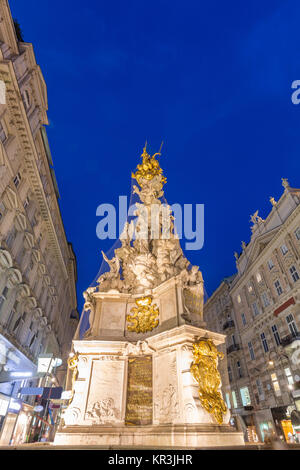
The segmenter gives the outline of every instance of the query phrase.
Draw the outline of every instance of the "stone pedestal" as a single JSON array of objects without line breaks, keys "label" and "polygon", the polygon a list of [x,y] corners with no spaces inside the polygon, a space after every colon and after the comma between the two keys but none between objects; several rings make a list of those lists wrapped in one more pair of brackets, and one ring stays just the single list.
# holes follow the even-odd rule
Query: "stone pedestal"
[{"label": "stone pedestal", "polygon": [[193,361],[193,343],[200,337],[210,338],[216,346],[224,341],[224,336],[191,325],[182,325],[149,337],[144,341],[140,341],[135,345],[124,340],[88,340],[74,341],[74,349],[78,355],[78,373],[74,388],[74,397],[64,416],[64,422],[56,435],[54,443],[58,445],[115,445],[121,448],[129,445],[146,446],[214,447],[239,445],[244,444],[242,433],[233,432],[232,428],[228,423],[230,415],[228,410],[222,425],[218,425],[213,416],[201,406],[198,391],[198,384],[191,373],[190,368]]}]

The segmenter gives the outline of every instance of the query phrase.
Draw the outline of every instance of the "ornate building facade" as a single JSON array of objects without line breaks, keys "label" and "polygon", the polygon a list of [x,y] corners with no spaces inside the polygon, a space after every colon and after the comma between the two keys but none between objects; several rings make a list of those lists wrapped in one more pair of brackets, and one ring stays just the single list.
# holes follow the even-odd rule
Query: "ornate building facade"
[{"label": "ornate building facade", "polygon": [[[17,397],[20,386],[20,381],[5,383],[1,380],[1,374],[14,370],[22,370],[35,373],[38,355],[51,352],[55,356],[63,359],[64,363],[57,371],[57,384],[63,384],[67,356],[78,321],[77,303],[75,286],[76,280],[76,260],[71,244],[67,241],[58,203],[59,194],[45,127],[48,123],[47,114],[47,91],[42,72],[36,62],[32,44],[23,42],[19,30],[12,19],[7,0],[0,0],[0,78],[5,84],[5,104],[0,104],[0,382],[0,396],[4,401],[7,396]],[[28,380],[26,385],[36,385],[37,382]],[[33,401],[33,397],[22,397],[29,402]]]},{"label": "ornate building facade", "polygon": [[[294,409],[299,409],[300,362],[298,358],[300,318],[300,189],[291,188],[287,180],[283,179],[284,192],[277,202],[271,196],[272,209],[265,220],[258,216],[258,211],[250,218],[253,224],[251,228],[252,234],[249,244],[242,242],[242,253],[235,253],[237,272],[229,288],[235,332],[228,332],[228,345],[231,341],[231,347],[228,351],[228,373],[232,376],[230,396],[232,411],[245,415],[244,411],[240,408],[241,402],[248,415],[244,420],[247,426],[255,425],[258,438],[263,441],[267,433],[276,432],[288,441],[288,433],[295,434],[291,418]],[[211,314],[213,304],[216,309],[215,293],[204,308],[205,318],[212,330],[216,327]],[[226,312],[224,308],[220,308],[217,317],[220,322]],[[240,343],[238,349],[234,347],[235,338],[239,338]],[[239,365],[246,377],[239,377]],[[233,349],[238,357],[234,357],[234,364],[231,363]],[[233,380],[234,373],[238,381]]]}]

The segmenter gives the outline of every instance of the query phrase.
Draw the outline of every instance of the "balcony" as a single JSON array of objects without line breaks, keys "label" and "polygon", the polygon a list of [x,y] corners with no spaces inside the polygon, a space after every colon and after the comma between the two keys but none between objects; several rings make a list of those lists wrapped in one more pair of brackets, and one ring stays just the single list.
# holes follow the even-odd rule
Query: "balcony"
[{"label": "balcony", "polygon": [[235,351],[241,350],[240,349],[240,345],[238,344],[233,344],[227,348],[227,355]]},{"label": "balcony", "polygon": [[300,340],[300,332],[299,334],[298,332],[294,334],[290,334],[281,339],[281,344],[283,347],[287,347],[291,345],[294,341]]},{"label": "balcony", "polygon": [[228,320],[228,321],[224,323],[223,328],[223,330],[225,330],[229,328],[234,328],[235,326],[235,324],[233,320]]}]

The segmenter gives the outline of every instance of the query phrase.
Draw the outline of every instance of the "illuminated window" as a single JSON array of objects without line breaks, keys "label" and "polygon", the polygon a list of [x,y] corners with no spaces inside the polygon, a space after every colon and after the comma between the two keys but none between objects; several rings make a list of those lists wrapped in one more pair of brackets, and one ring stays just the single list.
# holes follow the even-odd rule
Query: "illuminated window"
[{"label": "illuminated window", "polygon": [[260,283],[262,279],[261,275],[262,274],[258,273],[256,275],[257,282]]},{"label": "illuminated window", "polygon": [[232,395],[233,405],[234,408],[237,408],[237,400],[235,391],[232,391]]},{"label": "illuminated window", "polygon": [[292,375],[291,372],[290,368],[286,368],[284,369],[287,379],[289,385],[293,385],[294,384],[294,380]]},{"label": "illuminated window", "polygon": [[272,375],[271,373],[271,378],[273,386],[275,393],[276,396],[280,396],[281,394],[281,392],[279,384],[277,377],[275,373],[273,373]]},{"label": "illuminated window", "polygon": [[241,303],[241,298],[239,294],[237,297],[238,304],[239,303]]},{"label": "illuminated window", "polygon": [[231,409],[231,405],[229,393],[226,393],[225,397],[226,395],[226,401],[228,409]]},{"label": "illuminated window", "polygon": [[240,389],[240,393],[242,401],[243,406],[246,406],[251,405],[251,401],[249,392],[248,387],[245,387]]},{"label": "illuminated window", "polygon": [[248,291],[251,292],[252,292],[253,288],[252,289],[252,285],[249,285],[248,287]]}]

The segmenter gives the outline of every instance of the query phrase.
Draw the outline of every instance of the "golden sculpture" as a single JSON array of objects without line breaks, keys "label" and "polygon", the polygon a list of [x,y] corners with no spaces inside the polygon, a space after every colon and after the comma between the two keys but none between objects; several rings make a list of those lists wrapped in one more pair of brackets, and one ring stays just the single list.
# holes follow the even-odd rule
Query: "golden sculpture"
[{"label": "golden sculpture", "polygon": [[72,401],[74,396],[75,391],[74,390],[74,385],[78,375],[78,353],[75,354],[68,358],[68,362],[67,360],[69,370],[71,370],[73,371],[72,378],[72,393],[71,397],[69,401],[69,405]]},{"label": "golden sculpture", "polygon": [[127,315],[127,321],[133,323],[130,325],[128,325],[128,330],[138,333],[144,333],[148,331],[152,331],[159,323],[159,321],[157,318],[159,315],[159,310],[156,304],[151,305],[152,303],[152,296],[146,296],[135,300],[137,307],[133,307],[130,311],[131,315]]},{"label": "golden sculpture", "polygon": [[[155,157],[162,154],[160,152],[156,153],[151,157],[146,150],[146,144],[141,155],[143,159],[142,163],[137,165],[137,169],[136,173],[132,173],[132,178],[136,179],[141,187],[143,183],[143,179],[148,181],[153,179],[156,175],[161,175],[163,171],[160,166],[158,161]],[[161,176],[161,180],[163,184],[168,180],[163,176]]]},{"label": "golden sculpture", "polygon": [[216,420],[219,424],[223,424],[223,415],[228,411],[219,389],[221,382],[220,374],[217,368],[218,358],[223,359],[224,355],[217,350],[211,339],[203,339],[196,343],[193,344],[193,349],[194,361],[191,366],[191,372],[199,385],[199,396],[202,407],[211,414],[213,414]]}]

